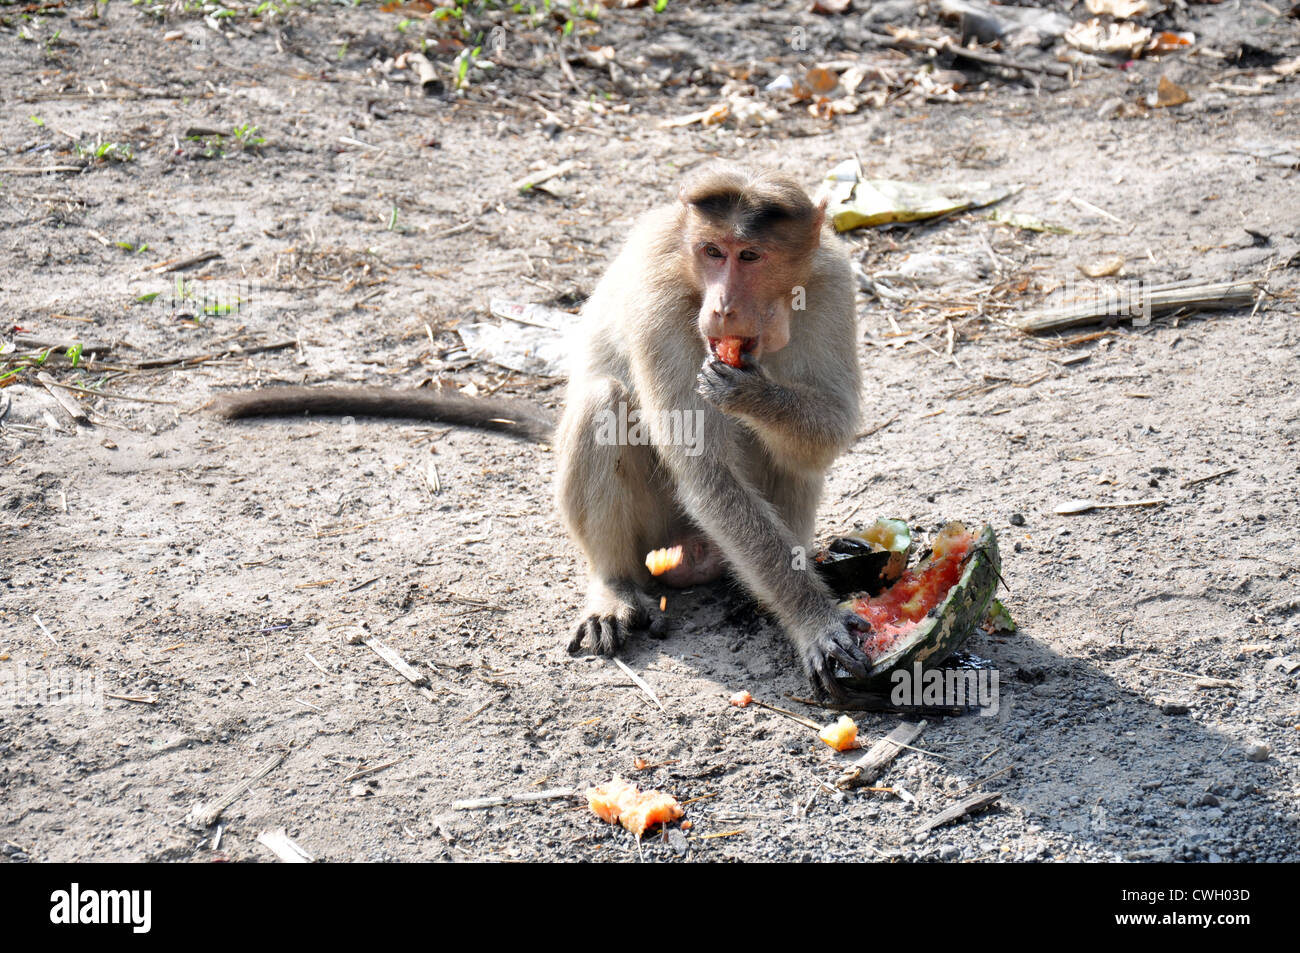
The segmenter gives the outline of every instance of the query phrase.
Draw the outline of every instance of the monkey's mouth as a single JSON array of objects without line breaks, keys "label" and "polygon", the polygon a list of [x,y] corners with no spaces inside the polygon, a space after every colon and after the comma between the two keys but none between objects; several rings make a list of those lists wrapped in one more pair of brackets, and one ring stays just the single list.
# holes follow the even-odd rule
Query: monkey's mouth
[{"label": "monkey's mouth", "polygon": [[759,341],[758,337],[723,337],[721,338],[708,338],[708,344],[710,352],[714,358],[723,362],[739,366],[739,355],[752,353],[758,345]]}]

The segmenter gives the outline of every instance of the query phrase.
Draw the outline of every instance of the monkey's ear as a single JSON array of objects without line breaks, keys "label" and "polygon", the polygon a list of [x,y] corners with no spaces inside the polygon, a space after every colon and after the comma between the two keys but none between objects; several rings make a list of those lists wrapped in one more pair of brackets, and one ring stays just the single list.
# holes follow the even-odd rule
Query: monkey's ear
[{"label": "monkey's ear", "polygon": [[815,243],[814,247],[820,244],[820,237],[825,220],[825,216],[829,199],[829,189],[820,188],[813,198],[815,207],[812,225],[812,231]]}]

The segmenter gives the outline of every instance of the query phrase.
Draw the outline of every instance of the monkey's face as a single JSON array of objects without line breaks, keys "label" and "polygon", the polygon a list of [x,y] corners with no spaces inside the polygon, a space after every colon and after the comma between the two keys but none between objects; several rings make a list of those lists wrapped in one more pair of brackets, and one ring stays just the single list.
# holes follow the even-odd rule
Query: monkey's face
[{"label": "monkey's face", "polygon": [[740,241],[733,234],[714,232],[694,236],[689,246],[693,271],[698,281],[702,299],[698,320],[700,333],[714,351],[719,338],[742,338],[742,351],[755,358],[782,349],[789,342],[794,288],[790,277],[791,269],[781,250],[762,243]]},{"label": "monkey's face", "polygon": [[818,248],[826,204],[815,205],[796,183],[774,176],[750,176],[736,168],[708,166],[688,176],[680,188],[682,247],[687,276],[702,300],[698,317],[699,331],[717,357],[716,342],[724,338],[739,338],[742,352],[754,358],[782,349],[789,341],[792,311],[803,306],[803,287],[811,270],[812,258]]}]

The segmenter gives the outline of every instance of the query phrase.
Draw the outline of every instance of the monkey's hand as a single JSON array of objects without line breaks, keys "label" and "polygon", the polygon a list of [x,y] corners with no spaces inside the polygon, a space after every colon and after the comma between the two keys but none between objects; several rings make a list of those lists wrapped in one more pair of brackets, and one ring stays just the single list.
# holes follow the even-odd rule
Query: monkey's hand
[{"label": "monkey's hand", "polygon": [[742,354],[743,367],[737,368],[718,360],[711,355],[706,358],[697,378],[697,393],[725,413],[736,416],[746,413],[751,408],[758,407],[771,402],[774,389],[777,385],[772,382],[762,367],[747,354]]},{"label": "monkey's hand", "polygon": [[859,635],[870,629],[861,618],[849,611],[835,609],[828,620],[815,629],[806,633],[800,640],[801,660],[815,687],[827,693],[833,700],[844,700],[845,692],[836,679],[836,666],[841,667],[849,676],[864,678],[872,664],[860,648]]},{"label": "monkey's hand", "polygon": [[787,384],[772,379],[760,365],[746,354],[742,354],[743,367],[736,368],[711,358],[705,360],[697,379],[697,392],[726,415],[744,420],[771,449],[774,456],[789,466],[824,472],[844,447],[851,443],[858,419],[856,396],[833,388],[826,390],[805,383]]}]

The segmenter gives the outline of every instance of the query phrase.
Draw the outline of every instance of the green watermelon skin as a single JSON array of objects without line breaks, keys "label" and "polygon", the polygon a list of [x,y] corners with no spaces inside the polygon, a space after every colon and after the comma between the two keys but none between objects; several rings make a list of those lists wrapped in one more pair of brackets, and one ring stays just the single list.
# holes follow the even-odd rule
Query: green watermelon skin
[{"label": "green watermelon skin", "polygon": [[845,677],[837,680],[850,693],[887,693],[891,686],[891,674],[898,669],[910,669],[916,662],[931,668],[943,661],[965,641],[985,616],[993,600],[1000,577],[1001,562],[995,535],[991,526],[985,525],[979,532],[962,576],[943,601],[909,635],[878,661],[863,678]]}]

